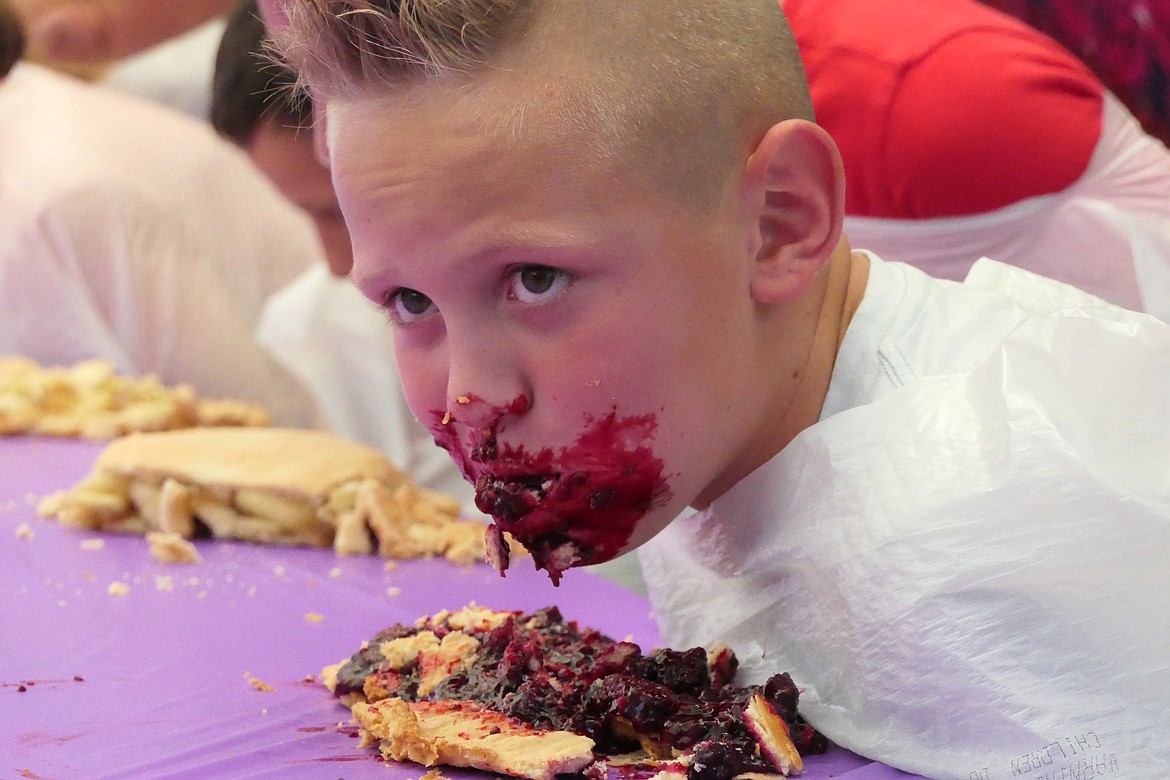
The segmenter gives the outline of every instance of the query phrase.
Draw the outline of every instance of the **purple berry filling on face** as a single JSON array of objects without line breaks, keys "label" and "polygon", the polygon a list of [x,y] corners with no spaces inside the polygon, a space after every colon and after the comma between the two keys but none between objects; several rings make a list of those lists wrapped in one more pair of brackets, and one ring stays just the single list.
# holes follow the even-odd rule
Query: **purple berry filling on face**
[{"label": "purple berry filling on face", "polygon": [[628,545],[636,525],[648,511],[669,498],[662,463],[647,446],[656,425],[653,416],[618,418],[615,411],[599,419],[590,419],[587,428],[574,444],[555,453],[547,448],[534,453],[498,441],[501,418],[527,410],[527,403],[519,399],[505,408],[492,410],[494,422],[485,428],[471,430],[469,442],[460,442],[457,421],[450,412],[436,413],[435,441],[450,452],[467,479],[476,486],[476,506],[495,521],[495,530],[489,532],[489,549],[496,551],[492,561],[502,573],[508,564],[507,542],[499,532],[506,531],[528,548],[537,567],[547,570],[555,585],[566,568],[603,562],[616,556]]}]

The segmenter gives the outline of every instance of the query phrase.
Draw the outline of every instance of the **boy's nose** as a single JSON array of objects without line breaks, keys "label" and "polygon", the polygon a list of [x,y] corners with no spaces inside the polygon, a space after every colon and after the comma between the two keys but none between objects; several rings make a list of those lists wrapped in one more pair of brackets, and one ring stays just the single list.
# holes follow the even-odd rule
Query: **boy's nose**
[{"label": "boy's nose", "polygon": [[503,417],[523,414],[531,404],[531,393],[514,362],[501,355],[490,355],[487,350],[476,350],[474,354],[466,354],[451,364],[447,390],[447,410],[454,420],[470,427],[487,428]]},{"label": "boy's nose", "polygon": [[522,393],[493,400],[486,399],[474,393],[464,393],[448,399],[448,410],[452,419],[470,428],[489,428],[505,417],[521,415],[526,412],[531,402],[528,394]]}]

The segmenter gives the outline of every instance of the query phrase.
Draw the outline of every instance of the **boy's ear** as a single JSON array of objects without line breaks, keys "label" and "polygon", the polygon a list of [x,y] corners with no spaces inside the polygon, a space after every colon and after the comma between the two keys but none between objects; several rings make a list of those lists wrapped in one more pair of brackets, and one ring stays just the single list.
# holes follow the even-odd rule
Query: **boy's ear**
[{"label": "boy's ear", "polygon": [[751,279],[752,297],[763,303],[777,303],[798,297],[809,286],[838,244],[842,233],[845,188],[843,166],[837,146],[821,127],[803,120],[786,120],[771,127],[747,160],[742,192],[749,251],[756,257]]}]

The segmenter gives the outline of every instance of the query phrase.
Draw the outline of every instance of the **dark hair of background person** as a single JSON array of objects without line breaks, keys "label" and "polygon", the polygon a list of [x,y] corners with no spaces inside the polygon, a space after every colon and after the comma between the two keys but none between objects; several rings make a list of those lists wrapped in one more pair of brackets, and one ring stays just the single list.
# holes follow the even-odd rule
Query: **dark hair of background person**
[{"label": "dark hair of background person", "polygon": [[295,90],[296,76],[291,70],[270,60],[264,53],[267,35],[255,0],[243,0],[229,13],[216,58],[211,96],[210,121],[218,133],[241,145],[246,145],[261,122],[270,116],[292,128],[310,127],[312,119],[312,107],[307,97]]},{"label": "dark hair of background person", "polygon": [[8,0],[0,0],[0,78],[4,77],[24,54],[26,40],[21,19],[12,5]]}]

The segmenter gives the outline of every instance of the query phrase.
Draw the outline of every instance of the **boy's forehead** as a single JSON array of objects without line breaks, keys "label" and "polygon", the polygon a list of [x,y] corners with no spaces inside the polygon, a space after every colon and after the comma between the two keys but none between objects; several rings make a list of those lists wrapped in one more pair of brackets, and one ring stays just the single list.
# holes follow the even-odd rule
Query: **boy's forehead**
[{"label": "boy's forehead", "polygon": [[[522,171],[531,171],[543,155],[531,153],[523,143],[501,144],[492,120],[482,111],[469,106],[467,100],[452,91],[437,90],[419,94],[404,92],[362,95],[331,99],[327,105],[327,132],[330,162],[335,188],[343,207],[378,221],[402,216],[403,209],[417,216],[452,209],[467,210],[488,197],[516,197],[524,192]],[[356,219],[355,226],[367,220]]]},{"label": "boy's forehead", "polygon": [[473,117],[467,113],[461,113],[447,96],[435,92],[423,99],[409,90],[398,92],[369,93],[332,98],[326,103],[325,120],[327,144],[331,166],[340,188],[353,175],[372,175],[384,168],[449,155],[453,139],[462,139],[462,146],[467,147],[482,134]]},{"label": "boy's forehead", "polygon": [[596,226],[613,224],[615,216],[637,208],[649,196],[615,160],[584,161],[578,142],[570,148],[523,124],[511,135],[480,105],[470,105],[465,95],[450,93],[425,99],[393,93],[331,98],[327,104],[327,128],[334,185],[353,238],[356,259],[352,277],[359,287],[375,293],[385,276],[388,256],[430,258],[441,244],[443,257],[490,258],[495,250],[517,251],[522,247],[558,248],[565,252],[580,250]]},{"label": "boy's forehead", "polygon": [[548,108],[548,102],[557,100],[545,89],[535,97],[506,83],[489,83],[482,80],[474,85],[419,83],[388,90],[333,97],[326,104],[325,128],[331,164],[341,186],[355,171],[373,175],[376,164],[424,163],[443,160],[485,164],[508,158],[541,159],[541,165],[552,167],[597,155],[586,134],[559,117],[567,113]]},{"label": "boy's forehead", "polygon": [[[370,220],[383,221],[386,210],[407,204],[433,210],[472,207],[472,202],[508,199],[514,210],[540,206],[541,195],[597,213],[614,200],[643,204],[664,199],[693,208],[695,187],[680,188],[670,172],[686,167],[676,160],[665,174],[657,170],[659,156],[645,157],[636,139],[619,137],[617,126],[604,126],[564,78],[543,74],[498,73],[442,82],[427,80],[327,98],[326,123],[330,165],[339,199],[353,230],[361,224],[360,209]],[[453,179],[462,189],[453,201],[450,186]]]}]

